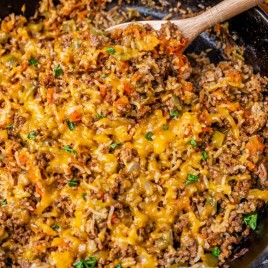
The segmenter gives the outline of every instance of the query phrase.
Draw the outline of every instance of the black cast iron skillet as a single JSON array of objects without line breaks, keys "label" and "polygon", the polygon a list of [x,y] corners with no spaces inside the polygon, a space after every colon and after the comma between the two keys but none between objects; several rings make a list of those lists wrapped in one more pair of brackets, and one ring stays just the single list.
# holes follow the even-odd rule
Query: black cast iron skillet
[{"label": "black cast iron skillet", "polygon": [[[268,15],[261,9],[257,7],[246,12],[230,20],[230,30],[238,35],[239,38],[237,42],[244,45],[245,49],[245,58],[247,63],[253,66],[255,72],[259,72],[263,75],[268,75]],[[260,212],[260,220],[257,231],[251,235],[240,245],[235,248],[234,254],[227,263],[234,268],[263,268],[268,267],[268,206]],[[38,6],[38,0],[0,0],[0,19],[11,13],[21,14],[21,8],[25,3],[26,7],[25,15],[30,16],[34,14]],[[192,52],[199,53],[209,48],[211,49],[209,56],[212,62],[216,63],[223,59],[223,54],[220,50],[216,49],[216,41],[206,33],[202,33],[191,45],[186,52]],[[123,4],[121,8],[132,7],[138,9],[144,17],[150,16],[155,19],[161,19],[169,13],[168,10],[160,10],[145,7],[141,5],[139,0],[132,0],[130,4]],[[182,0],[182,8],[188,8],[196,12],[200,10],[199,5],[208,6],[213,6],[221,0]],[[235,259],[235,255],[244,249],[248,249],[248,251],[244,256]],[[178,0],[167,0],[172,6],[176,6]],[[116,4],[111,3],[110,8]]]}]

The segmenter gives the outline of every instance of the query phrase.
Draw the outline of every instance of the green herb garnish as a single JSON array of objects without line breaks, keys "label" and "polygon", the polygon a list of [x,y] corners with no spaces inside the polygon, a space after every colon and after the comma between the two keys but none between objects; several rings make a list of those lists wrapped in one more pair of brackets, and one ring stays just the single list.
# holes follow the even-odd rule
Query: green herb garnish
[{"label": "green herb garnish", "polygon": [[112,55],[114,55],[116,52],[114,48],[108,48],[107,47],[106,52]]},{"label": "green herb garnish", "polygon": [[86,195],[88,194],[84,193],[80,195],[82,196],[81,197],[84,199],[86,199]]},{"label": "green herb garnish", "polygon": [[219,247],[214,247],[211,251],[212,255],[216,257],[218,257],[220,255],[221,251]]},{"label": "green herb garnish", "polygon": [[72,122],[67,118],[65,120],[67,123],[68,127],[72,132],[74,130],[75,124]]},{"label": "green herb garnish", "polygon": [[54,77],[57,78],[63,73],[63,69],[61,68],[60,64],[59,64],[55,66],[53,72],[54,70]]},{"label": "green herb garnish", "polygon": [[57,230],[60,229],[60,226],[56,224],[51,227],[53,230]]},{"label": "green herb garnish", "polygon": [[106,117],[107,116],[101,113],[96,115],[97,119],[101,119]]},{"label": "green herb garnish", "polygon": [[208,154],[204,151],[203,150],[201,154],[201,158],[204,162],[208,157]]},{"label": "green herb garnish", "polygon": [[109,76],[106,74],[104,74],[99,77],[103,79]]},{"label": "green herb garnish", "polygon": [[67,152],[74,153],[72,154],[77,154],[77,151],[71,148],[70,145],[65,145],[67,146],[62,146],[61,149],[66,151]]},{"label": "green herb garnish", "polygon": [[28,61],[30,65],[35,66],[33,67],[37,67],[39,63],[34,57],[30,57],[32,58]]},{"label": "green herb garnish", "polygon": [[7,129],[12,129],[14,126],[14,124],[11,124],[7,126],[3,129],[9,130]]},{"label": "green herb garnish", "polygon": [[171,118],[177,118],[179,115],[179,111],[177,110],[172,110],[174,111],[170,111],[170,113],[169,113]]},{"label": "green herb garnish", "polygon": [[120,264],[118,264],[114,267],[117,268],[122,268],[122,265]]},{"label": "green herb garnish", "polygon": [[92,20],[94,17],[92,14],[89,14],[88,17],[88,19]]},{"label": "green herb garnish", "polygon": [[82,259],[74,263],[73,266],[77,268],[92,268],[96,266],[97,262],[96,258],[94,257],[88,257],[84,259]]},{"label": "green herb garnish", "polygon": [[1,203],[1,206],[6,206],[7,204],[7,200],[3,200]]},{"label": "green herb garnish", "polygon": [[28,134],[27,138],[30,139],[35,139],[37,135],[36,132],[37,131],[32,131]]},{"label": "green herb garnish", "polygon": [[78,186],[79,185],[79,181],[76,179],[72,179],[68,184],[69,187]]},{"label": "green herb garnish", "polygon": [[187,143],[190,145],[194,147],[198,146],[197,145],[197,143],[193,138]]},{"label": "green herb garnish", "polygon": [[248,226],[253,230],[255,230],[257,226],[257,220],[258,216],[255,212],[254,214],[248,214],[244,215],[244,223]]},{"label": "green herb garnish", "polygon": [[163,130],[166,130],[164,131],[168,130],[168,125],[164,124],[166,125],[163,125]]},{"label": "green herb garnish", "polygon": [[145,138],[149,141],[153,141],[153,139],[151,138],[153,135],[153,133],[152,132],[148,132],[145,136]]},{"label": "green herb garnish", "polygon": [[110,145],[110,147],[113,151],[116,147],[121,146],[122,146],[122,143],[118,142],[119,143],[114,143]]},{"label": "green herb garnish", "polygon": [[199,177],[198,175],[190,174],[188,174],[186,182],[186,186],[187,185],[194,183],[198,181]]}]

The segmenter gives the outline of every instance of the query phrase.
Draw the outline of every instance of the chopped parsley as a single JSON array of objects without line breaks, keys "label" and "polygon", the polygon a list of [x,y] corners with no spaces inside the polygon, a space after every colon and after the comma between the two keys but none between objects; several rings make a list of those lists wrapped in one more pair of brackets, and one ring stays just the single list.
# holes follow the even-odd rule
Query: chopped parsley
[{"label": "chopped parsley", "polygon": [[78,186],[79,185],[79,181],[76,179],[72,179],[68,184],[69,187]]},{"label": "chopped parsley", "polygon": [[11,124],[7,126],[3,129],[9,130],[7,129],[12,129],[14,126],[14,124]]},{"label": "chopped parsley", "polygon": [[72,132],[74,130],[75,124],[72,122],[67,118],[65,120],[67,123],[68,127]]},{"label": "chopped parsley", "polygon": [[190,174],[188,174],[186,182],[186,186],[187,185],[194,183],[198,181],[199,177],[198,175]]},{"label": "chopped parsley", "polygon": [[99,77],[103,79],[109,76],[106,74],[104,74]]},{"label": "chopped parsley", "polygon": [[114,48],[107,48],[106,51],[108,54],[114,55],[116,52]]},{"label": "chopped parsley", "polygon": [[212,255],[216,257],[218,257],[220,255],[221,251],[219,247],[214,247],[211,251]]},{"label": "chopped parsley", "polygon": [[121,146],[122,146],[122,143],[118,142],[119,143],[114,143],[110,145],[110,147],[113,151],[116,147]]},{"label": "chopped parsley", "polygon": [[37,135],[36,132],[37,131],[32,131],[28,134],[27,138],[30,139],[35,139]]},{"label": "chopped parsley", "polygon": [[97,119],[101,119],[106,117],[107,116],[101,113],[96,115]]},{"label": "chopped parsley", "polygon": [[173,110],[172,112],[171,110],[169,114],[171,118],[177,118],[179,115],[179,111],[177,110]]},{"label": "chopped parsley", "polygon": [[120,264],[118,264],[114,267],[117,268],[122,268],[122,265]]},{"label": "chopped parsley", "polygon": [[88,194],[84,193],[80,195],[82,196],[81,197],[84,199],[86,199],[86,195]]},{"label": "chopped parsley", "polygon": [[53,72],[54,70],[54,77],[57,78],[63,73],[63,69],[61,68],[60,64],[59,64],[55,66]]},{"label": "chopped parsley", "polygon": [[1,206],[6,206],[7,205],[7,201],[5,200],[4,199],[1,203]]},{"label": "chopped parsley", "polygon": [[198,146],[197,145],[197,141],[196,143],[195,139],[191,138],[191,140],[187,143],[190,145],[194,147]]},{"label": "chopped parsley", "polygon": [[35,66],[33,67],[37,67],[39,63],[34,57],[30,57],[32,58],[28,61],[30,65]]},{"label": "chopped parsley", "polygon": [[97,262],[96,258],[94,257],[88,257],[84,259],[82,259],[80,260],[75,262],[73,265],[74,267],[79,268],[92,268],[96,266]]},{"label": "chopped parsley", "polygon": [[153,135],[153,133],[152,132],[148,132],[145,136],[145,138],[149,141],[153,141],[153,139],[151,138]]},{"label": "chopped parsley", "polygon": [[51,227],[53,230],[57,230],[60,229],[60,226],[56,224]]},{"label": "chopped parsley", "polygon": [[248,226],[253,230],[255,230],[257,226],[257,220],[258,216],[255,212],[254,214],[248,214],[244,215],[244,223]]},{"label": "chopped parsley", "polygon": [[201,154],[201,158],[204,162],[208,157],[208,154],[204,151],[203,150]]},{"label": "chopped parsley", "polygon": [[164,124],[166,125],[163,125],[163,130],[166,130],[164,131],[168,130],[168,125]]},{"label": "chopped parsley", "polygon": [[77,151],[71,148],[70,145],[65,145],[67,146],[62,146],[61,149],[66,151],[67,152],[74,153],[72,154],[77,154]]},{"label": "chopped parsley", "polygon": [[88,19],[92,20],[94,17],[92,14],[89,14],[88,17]]}]

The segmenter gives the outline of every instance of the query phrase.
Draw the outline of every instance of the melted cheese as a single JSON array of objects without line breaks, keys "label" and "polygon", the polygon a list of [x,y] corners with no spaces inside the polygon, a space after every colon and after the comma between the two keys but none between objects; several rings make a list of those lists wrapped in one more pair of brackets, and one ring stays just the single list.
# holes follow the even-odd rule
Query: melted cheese
[{"label": "melted cheese", "polygon": [[268,201],[268,190],[261,190],[257,189],[253,189],[249,191],[248,196],[250,198],[256,199],[260,199],[266,201]]},{"label": "melted cheese", "polygon": [[[231,199],[232,193],[231,181],[242,181],[252,179],[248,173],[228,177],[224,170],[220,170],[220,178],[213,179],[204,161],[200,145],[208,146],[209,166],[215,161],[210,150],[214,145],[221,153],[225,148],[225,134],[215,131],[211,145],[206,139],[203,145],[203,135],[212,124],[227,121],[234,139],[240,139],[239,125],[244,121],[243,116],[234,118],[232,113],[242,109],[239,104],[227,101],[217,106],[214,113],[206,113],[206,124],[200,116],[200,105],[193,102],[193,85],[181,78],[190,71],[187,60],[181,53],[185,40],[163,39],[152,34],[145,34],[138,26],[130,27],[125,33],[127,46],[116,44],[98,49],[89,45],[90,33],[83,29],[83,39],[78,33],[73,19],[63,25],[71,34],[71,46],[66,45],[64,37],[55,38],[49,47],[36,46],[33,32],[40,28],[33,25],[24,26],[25,20],[15,33],[24,42],[25,52],[12,53],[4,55],[0,44],[1,61],[0,68],[0,88],[8,89],[8,97],[0,91],[0,143],[4,144],[2,152],[7,161],[6,170],[0,169],[0,183],[3,195],[8,204],[7,211],[29,225],[33,233],[29,243],[21,248],[22,256],[30,261],[38,259],[41,254],[48,254],[48,265],[59,268],[72,266],[78,256],[94,256],[107,259],[108,253],[101,244],[108,239],[113,245],[123,251],[130,245],[139,256],[135,259],[122,259],[123,267],[151,268],[158,265],[156,252],[167,250],[173,246],[173,226],[183,216],[187,222],[180,237],[181,247],[187,246],[189,239],[194,238],[198,246],[197,261],[203,257],[205,240],[200,233],[200,228],[205,225],[208,218],[216,214],[217,202],[214,197],[226,196]],[[180,88],[180,101],[184,104],[177,117],[171,117],[166,110],[156,109],[149,115],[137,121],[121,115],[117,100],[127,104],[142,74],[143,63],[136,73],[129,75],[128,60],[141,57],[149,52],[149,59],[145,66],[159,73],[159,66],[153,58],[157,45],[161,45],[161,53],[164,45],[168,46],[168,55],[175,55],[172,63],[180,78],[170,77],[164,90],[168,92],[161,101],[173,94],[173,83]],[[208,83],[206,90],[214,97],[224,100],[225,96],[223,89],[228,86],[243,88],[241,73],[230,73],[215,83]],[[223,213],[215,218],[211,228],[216,232],[224,232],[228,226],[228,219],[235,205],[227,205]],[[27,121],[14,129],[20,140],[15,143],[9,136],[6,127],[14,123],[14,116],[23,118]],[[56,61],[63,68],[62,79],[52,85],[48,85]],[[250,189],[248,198],[268,201],[268,190]],[[32,194],[37,206],[30,212],[21,208],[22,198],[30,198]],[[193,198],[201,194],[206,202],[202,208],[194,209]],[[40,70],[29,65],[29,59],[35,55],[40,59]],[[11,22],[2,21],[1,33],[7,34],[12,27]],[[152,101],[147,95],[148,99],[130,104],[139,108]],[[8,234],[0,226],[0,242],[7,238]],[[108,73],[103,76],[99,70],[103,60],[108,58],[103,69]],[[240,157],[241,163],[248,163],[249,151]],[[140,233],[149,226],[150,232],[145,239]],[[212,143],[215,133],[220,135],[220,142]],[[35,189],[31,194],[26,190],[29,183]],[[59,96],[62,103],[58,105],[53,99]],[[45,59],[53,52],[53,62]],[[111,90],[108,98],[101,90]],[[190,175],[197,180],[187,184]],[[36,132],[36,137],[28,138],[32,131]],[[265,148],[256,136],[259,142],[260,152]],[[51,30],[44,34],[50,39]],[[106,49],[114,49],[110,56]],[[47,238],[49,246],[41,242]],[[89,80],[93,77],[97,77],[92,84]],[[133,33],[136,39],[127,38]],[[148,90],[155,90],[151,84]],[[69,67],[74,72],[66,72]],[[72,180],[78,184],[72,186]],[[64,12],[69,12],[65,6]]]}]

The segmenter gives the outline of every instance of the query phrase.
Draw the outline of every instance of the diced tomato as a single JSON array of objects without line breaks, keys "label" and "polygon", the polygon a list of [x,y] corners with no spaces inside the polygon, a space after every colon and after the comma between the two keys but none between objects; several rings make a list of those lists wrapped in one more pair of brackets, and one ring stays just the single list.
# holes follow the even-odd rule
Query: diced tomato
[{"label": "diced tomato", "polygon": [[105,97],[105,96],[107,92],[107,88],[108,87],[104,86],[100,88],[100,93],[101,97]]},{"label": "diced tomato", "polygon": [[51,104],[52,103],[54,98],[55,90],[54,88],[49,88],[47,92],[47,104]]},{"label": "diced tomato", "polygon": [[206,127],[202,128],[202,133],[212,132],[214,130],[210,127]]},{"label": "diced tomato", "polygon": [[29,158],[25,155],[20,155],[19,157],[19,161],[22,163],[27,163],[28,159]]},{"label": "diced tomato", "polygon": [[259,136],[255,135],[256,136],[251,137],[246,145],[246,147],[250,152],[252,154],[256,152],[262,152],[264,150],[265,146],[260,140]]},{"label": "diced tomato", "polygon": [[76,110],[69,115],[69,120],[72,122],[77,122],[81,121],[82,117],[82,115],[81,111],[77,110]]},{"label": "diced tomato", "polygon": [[246,164],[249,169],[249,170],[253,171],[255,168],[256,167],[255,164],[250,161],[247,161]]},{"label": "diced tomato", "polygon": [[130,95],[132,92],[132,90],[129,83],[125,82],[123,83],[124,85],[124,92],[128,95]]},{"label": "diced tomato", "polygon": [[126,106],[129,102],[127,97],[125,96],[124,96],[120,98],[115,102],[116,106]]}]

